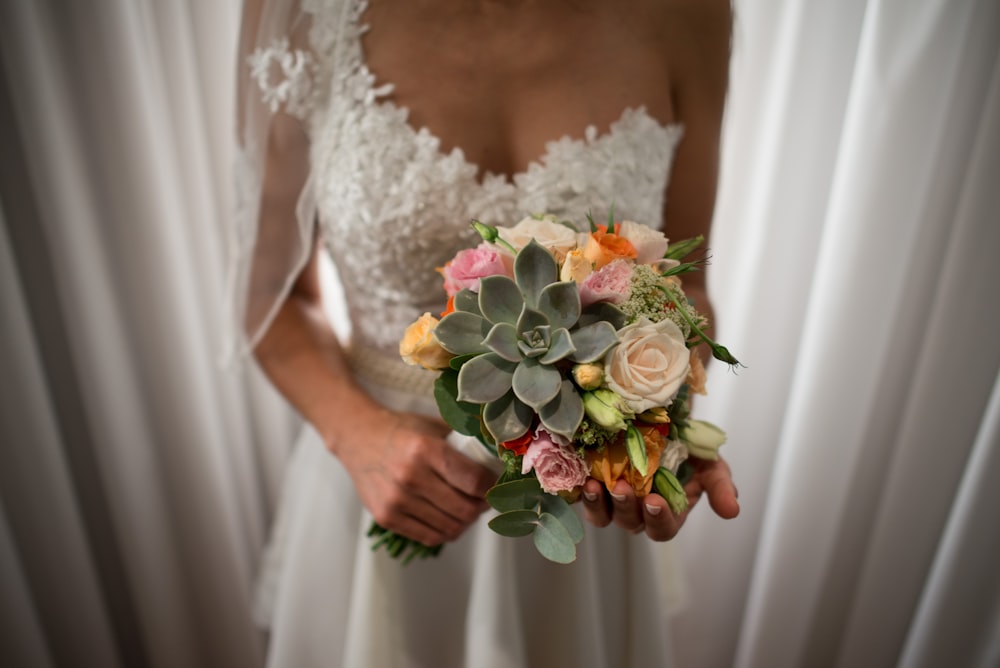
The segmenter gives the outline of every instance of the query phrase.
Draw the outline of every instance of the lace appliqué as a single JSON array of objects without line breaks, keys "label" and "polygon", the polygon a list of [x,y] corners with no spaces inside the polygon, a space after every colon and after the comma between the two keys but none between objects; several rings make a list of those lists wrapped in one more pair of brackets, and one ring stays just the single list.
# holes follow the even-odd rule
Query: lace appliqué
[{"label": "lace appliqu\u00e9", "polygon": [[310,53],[300,49],[290,49],[288,38],[282,38],[273,40],[270,46],[257,48],[248,58],[251,74],[262,94],[262,100],[274,114],[283,106],[291,115],[302,116],[306,113],[312,89],[312,72],[315,67],[315,63]]},{"label": "lace appliqu\u00e9", "polygon": [[398,360],[398,342],[406,326],[425,311],[440,312],[446,299],[439,276],[430,268],[441,266],[463,248],[475,245],[479,239],[468,223],[472,217],[492,224],[514,224],[527,214],[545,211],[584,224],[585,213],[605,211],[612,202],[619,216],[660,226],[666,185],[675,149],[683,133],[679,125],[662,125],[642,109],[626,109],[606,133],[590,126],[579,138],[565,137],[548,143],[542,155],[525,170],[509,177],[482,172],[457,148],[444,152],[439,138],[426,128],[413,128],[408,122],[409,110],[391,101],[392,84],[378,81],[365,62],[360,38],[369,28],[360,20],[367,3],[362,0],[339,0],[329,16],[336,15],[341,22],[316,19],[310,41],[315,54],[324,54],[321,80],[331,88],[311,117],[311,164],[323,236],[338,269],[348,304],[354,345],[369,348]]}]

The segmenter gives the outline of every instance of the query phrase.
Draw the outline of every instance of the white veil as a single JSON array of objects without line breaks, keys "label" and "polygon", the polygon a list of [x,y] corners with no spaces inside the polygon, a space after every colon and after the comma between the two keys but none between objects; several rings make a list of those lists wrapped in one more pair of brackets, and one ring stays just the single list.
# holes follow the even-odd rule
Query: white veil
[{"label": "white veil", "polygon": [[316,235],[316,204],[310,175],[309,138],[318,113],[325,108],[330,91],[334,46],[351,4],[340,0],[245,0],[239,47],[237,77],[237,114],[236,207],[230,242],[231,251],[227,279],[228,319],[231,331],[227,332],[224,359],[230,363],[245,357],[261,339],[309,257]]}]

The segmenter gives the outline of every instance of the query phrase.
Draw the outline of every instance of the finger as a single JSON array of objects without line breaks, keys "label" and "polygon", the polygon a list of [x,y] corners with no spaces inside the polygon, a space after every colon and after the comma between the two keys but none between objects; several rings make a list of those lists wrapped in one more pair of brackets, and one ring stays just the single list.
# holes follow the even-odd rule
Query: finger
[{"label": "finger", "polygon": [[731,471],[724,459],[706,462],[699,474],[700,481],[708,497],[709,503],[716,514],[725,519],[735,518],[741,512],[737,496],[737,491],[732,479]]},{"label": "finger", "polygon": [[482,500],[487,492],[497,482],[497,475],[468,457],[457,452],[445,443],[439,452],[435,467],[439,475],[458,490],[471,497]]},{"label": "finger", "polygon": [[649,538],[655,541],[665,541],[673,539],[679,531],[686,517],[686,513],[680,517],[676,516],[670,509],[665,499],[658,494],[652,493],[642,498],[645,532]]},{"label": "finger", "polygon": [[644,523],[643,512],[631,486],[623,480],[617,480],[611,492],[613,519],[615,524],[629,531],[635,531],[641,528]]},{"label": "finger", "polygon": [[612,517],[608,499],[603,484],[590,477],[584,484],[581,496],[586,520],[595,526],[604,527],[611,523]]}]

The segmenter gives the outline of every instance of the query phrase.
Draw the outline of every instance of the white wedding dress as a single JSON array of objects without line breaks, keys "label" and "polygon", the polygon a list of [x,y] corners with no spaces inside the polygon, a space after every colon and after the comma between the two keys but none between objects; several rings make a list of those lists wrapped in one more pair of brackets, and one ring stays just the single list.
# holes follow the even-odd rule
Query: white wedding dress
[{"label": "white wedding dress", "polygon": [[[575,564],[550,564],[536,553],[530,540],[497,537],[486,525],[490,512],[436,559],[418,560],[405,566],[382,553],[373,553],[365,533],[371,520],[358,501],[351,480],[311,429],[304,431],[289,466],[280,509],[260,583],[258,614],[270,630],[269,665],[293,668],[317,666],[445,668],[463,666],[480,668],[658,666],[670,664],[667,615],[682,593],[669,546],[613,528],[588,528]],[[665,187],[680,129],[659,124],[642,109],[627,110],[607,132],[581,128],[579,137],[556,139],[527,170],[512,177],[480,174],[458,149],[445,154],[433,133],[409,127],[406,110],[391,103],[391,88],[366,69],[360,40],[362,4],[337,2],[316,7],[311,37],[326,60],[312,69],[330,76],[329,104],[303,107],[311,142],[311,181],[324,237],[343,284],[351,327],[350,357],[357,376],[372,395],[392,408],[436,414],[430,390],[434,374],[401,364],[397,343],[405,327],[425,311],[441,311],[445,297],[435,268],[478,240],[468,223],[473,217],[494,224],[513,224],[530,212],[551,212],[580,222],[589,210],[599,217],[612,202],[618,215],[659,225]],[[291,106],[309,94],[309,85],[292,68],[285,88],[263,85],[263,96]],[[275,42],[256,55],[265,61],[291,63],[288,43]]]}]

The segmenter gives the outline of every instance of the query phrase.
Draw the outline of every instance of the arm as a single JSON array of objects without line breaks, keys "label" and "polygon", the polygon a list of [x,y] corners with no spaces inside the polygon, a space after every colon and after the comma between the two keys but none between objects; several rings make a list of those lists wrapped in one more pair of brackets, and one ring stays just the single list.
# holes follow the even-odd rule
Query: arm
[{"label": "arm", "polygon": [[[665,203],[664,228],[670,240],[680,240],[700,235],[709,236],[717,187],[721,128],[728,77],[732,14],[728,0],[677,0],[674,4],[675,19],[663,40],[670,45],[668,56],[671,64],[673,101],[676,119],[684,125],[684,136],[677,149]],[[633,532],[643,531],[654,541],[672,540],[703,493],[708,494],[710,504],[718,515],[728,519],[738,515],[739,507],[728,464],[724,460],[714,461],[693,460],[696,474],[685,488],[689,502],[688,509],[678,517],[672,513],[663,497],[654,493],[639,500],[626,482],[618,480],[609,500],[601,483],[591,478],[584,487],[584,509],[588,520],[599,527],[613,523]],[[714,313],[707,294],[704,270],[684,275],[684,291],[713,323]],[[711,355],[701,346],[706,363]]]},{"label": "arm", "polygon": [[[457,453],[443,440],[448,431],[444,423],[417,415],[394,413],[378,404],[356,384],[335,334],[322,309],[318,267],[319,249],[315,243],[311,256],[254,352],[266,375],[293,406],[317,429],[330,452],[340,460],[352,478],[362,502],[382,526],[431,546],[456,538],[487,507],[482,497],[495,479],[490,473]],[[293,119],[283,118],[274,121],[270,135],[261,210],[262,229],[281,228],[274,223],[293,214],[303,179],[295,178],[296,171],[305,168],[305,136]]]}]

